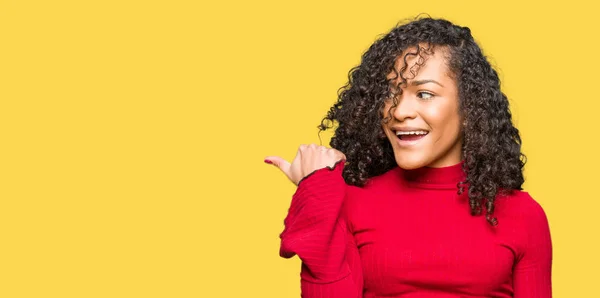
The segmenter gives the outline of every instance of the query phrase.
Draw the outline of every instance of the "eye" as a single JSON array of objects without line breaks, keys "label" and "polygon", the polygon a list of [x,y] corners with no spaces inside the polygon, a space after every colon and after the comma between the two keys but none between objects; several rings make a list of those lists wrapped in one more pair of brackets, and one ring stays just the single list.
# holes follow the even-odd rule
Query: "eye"
[{"label": "eye", "polygon": [[421,91],[417,93],[417,97],[421,98],[422,99],[431,99],[435,96],[433,94],[428,92],[422,91]]}]

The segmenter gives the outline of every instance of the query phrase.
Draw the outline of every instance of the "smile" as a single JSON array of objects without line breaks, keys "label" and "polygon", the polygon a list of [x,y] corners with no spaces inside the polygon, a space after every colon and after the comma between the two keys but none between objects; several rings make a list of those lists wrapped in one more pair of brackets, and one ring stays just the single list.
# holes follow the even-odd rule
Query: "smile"
[{"label": "smile", "polygon": [[419,141],[428,135],[429,132],[424,130],[420,130],[402,131],[399,130],[394,132],[396,135],[398,139],[399,144],[402,146],[407,146],[416,144]]}]

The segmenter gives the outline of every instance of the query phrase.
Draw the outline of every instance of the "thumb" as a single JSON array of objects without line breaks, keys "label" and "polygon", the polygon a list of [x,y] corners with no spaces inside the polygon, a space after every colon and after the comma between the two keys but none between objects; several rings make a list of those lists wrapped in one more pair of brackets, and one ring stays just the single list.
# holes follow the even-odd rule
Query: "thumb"
[{"label": "thumb", "polygon": [[265,162],[268,163],[275,165],[277,167],[289,178],[291,177],[290,168],[291,164],[289,162],[282,158],[277,156],[269,156],[265,158]]}]

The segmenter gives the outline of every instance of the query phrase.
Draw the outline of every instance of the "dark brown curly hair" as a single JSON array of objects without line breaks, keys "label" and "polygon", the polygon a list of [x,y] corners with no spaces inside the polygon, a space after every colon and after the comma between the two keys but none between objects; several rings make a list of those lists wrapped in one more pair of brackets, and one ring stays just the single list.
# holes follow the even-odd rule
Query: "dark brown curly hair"
[{"label": "dark brown curly hair", "polygon": [[[407,23],[400,24],[372,44],[362,57],[360,65],[351,69],[348,75],[348,83],[339,90],[337,102],[332,106],[318,127],[321,132],[335,126],[335,132],[330,142],[330,146],[345,153],[347,162],[342,176],[349,185],[364,186],[368,178],[382,174],[397,166],[391,145],[382,129],[383,109],[386,100],[392,95],[387,75],[394,70],[395,61],[410,48],[417,48],[417,55],[429,55],[431,46],[445,48],[447,64],[457,82],[461,117],[464,121],[462,154],[464,158],[463,168],[467,178],[456,186],[460,195],[467,186],[471,215],[482,214],[484,205],[487,220],[493,225],[497,225],[497,219],[493,217],[496,195],[522,189],[524,179],[522,171],[527,158],[521,153],[521,140],[518,129],[514,127],[507,97],[501,90],[499,77],[472,36],[469,28],[455,25],[447,20],[428,17],[419,17]],[[422,44],[430,45],[423,49]]]}]

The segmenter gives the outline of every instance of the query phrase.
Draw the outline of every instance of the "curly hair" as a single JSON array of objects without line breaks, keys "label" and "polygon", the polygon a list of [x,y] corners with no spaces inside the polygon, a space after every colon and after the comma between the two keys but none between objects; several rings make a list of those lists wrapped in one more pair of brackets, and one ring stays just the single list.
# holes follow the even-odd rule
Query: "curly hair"
[{"label": "curly hair", "polygon": [[[499,77],[472,36],[469,28],[455,25],[448,20],[423,17],[397,26],[373,43],[363,55],[360,64],[349,71],[347,83],[338,91],[338,99],[329,110],[318,127],[320,132],[337,126],[330,142],[331,147],[341,151],[346,155],[347,164],[342,175],[349,185],[364,186],[368,178],[382,174],[397,166],[392,147],[381,126],[390,117],[384,117],[383,109],[386,100],[393,96],[387,75],[394,70],[395,61],[411,48],[416,47],[418,51],[410,55],[431,55],[431,46],[445,48],[446,62],[458,86],[459,108],[464,124],[462,131],[463,143],[462,147],[463,169],[467,177],[457,185],[459,195],[467,188],[471,215],[482,215],[484,206],[487,221],[494,226],[498,220],[493,216],[496,196],[500,194],[507,194],[514,190],[521,190],[524,180],[522,171],[527,158],[521,151],[521,140],[518,129],[513,125],[507,97],[501,91]],[[430,45],[423,49],[422,44]],[[407,78],[401,77],[405,83]]]}]

